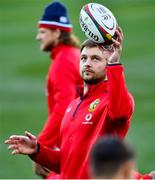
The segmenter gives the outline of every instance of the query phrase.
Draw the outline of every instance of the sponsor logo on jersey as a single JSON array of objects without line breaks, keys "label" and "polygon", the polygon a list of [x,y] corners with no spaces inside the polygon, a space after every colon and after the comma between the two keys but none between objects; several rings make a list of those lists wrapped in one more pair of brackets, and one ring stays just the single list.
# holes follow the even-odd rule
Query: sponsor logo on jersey
[{"label": "sponsor logo on jersey", "polygon": [[82,124],[93,124],[92,120],[91,122],[92,114],[90,113],[85,116],[85,121],[82,122]]},{"label": "sponsor logo on jersey", "polygon": [[90,105],[88,111],[90,112],[94,112],[95,111],[97,107],[100,102],[100,99],[97,99],[93,101]]}]

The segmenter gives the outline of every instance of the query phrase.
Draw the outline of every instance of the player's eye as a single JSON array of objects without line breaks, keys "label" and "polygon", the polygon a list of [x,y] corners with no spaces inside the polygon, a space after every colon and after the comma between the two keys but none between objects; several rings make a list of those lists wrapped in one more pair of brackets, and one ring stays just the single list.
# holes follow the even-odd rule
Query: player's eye
[{"label": "player's eye", "polygon": [[102,59],[97,56],[93,56],[92,59],[94,61],[100,61]]},{"label": "player's eye", "polygon": [[81,59],[81,61],[86,61],[87,60],[86,56],[82,56]]}]

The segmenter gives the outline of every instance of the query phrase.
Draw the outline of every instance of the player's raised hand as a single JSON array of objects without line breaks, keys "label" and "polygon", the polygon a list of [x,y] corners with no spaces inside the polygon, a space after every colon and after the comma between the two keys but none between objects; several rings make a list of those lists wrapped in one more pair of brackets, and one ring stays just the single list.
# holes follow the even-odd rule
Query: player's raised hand
[{"label": "player's raised hand", "polygon": [[112,42],[114,42],[110,45],[108,50],[109,52],[108,64],[114,64],[119,63],[120,58],[122,50],[122,49],[123,33],[120,27],[117,27],[116,32],[116,37],[117,37],[116,39],[112,38]]},{"label": "player's raised hand", "polygon": [[34,136],[30,133],[26,131],[25,132],[25,136],[19,135],[13,135],[8,138],[5,142],[5,144],[9,144],[8,149],[13,151],[10,153],[14,155],[17,154],[26,154],[26,155],[35,153],[37,150],[37,141],[35,136]]}]

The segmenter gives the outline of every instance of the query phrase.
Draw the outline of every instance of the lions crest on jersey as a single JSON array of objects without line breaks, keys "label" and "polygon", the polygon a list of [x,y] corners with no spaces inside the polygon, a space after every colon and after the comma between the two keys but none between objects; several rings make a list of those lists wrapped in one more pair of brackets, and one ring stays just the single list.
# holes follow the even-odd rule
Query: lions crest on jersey
[{"label": "lions crest on jersey", "polygon": [[98,99],[94,100],[89,106],[89,110],[88,108],[89,112],[94,112],[95,111],[97,107],[100,102],[100,99]]}]

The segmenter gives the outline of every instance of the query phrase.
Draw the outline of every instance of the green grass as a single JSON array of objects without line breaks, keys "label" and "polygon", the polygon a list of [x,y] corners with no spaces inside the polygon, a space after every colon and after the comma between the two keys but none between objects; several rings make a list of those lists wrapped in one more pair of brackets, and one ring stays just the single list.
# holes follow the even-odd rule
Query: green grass
[{"label": "green grass", "polygon": [[[22,134],[26,129],[37,135],[42,127],[47,116],[46,103],[44,94],[45,84],[45,78],[48,66],[50,62],[47,54],[40,52],[38,43],[35,40],[37,29],[37,23],[42,13],[44,6],[51,1],[47,0],[0,0],[0,83],[0,178],[18,178],[22,179],[31,178],[37,178],[32,171],[32,162],[25,156],[11,156],[3,142],[6,138],[12,134]],[[155,158],[154,154],[155,150],[155,133],[154,129],[155,125],[155,83],[155,63],[154,59],[155,55],[155,12],[155,0],[105,0],[104,4],[112,10],[124,31],[124,47],[122,57],[122,62],[126,68],[126,75],[128,87],[135,97],[135,112],[127,138],[130,142],[134,144],[137,151],[138,157],[137,162],[139,169],[142,173],[146,173],[154,169],[155,165]],[[80,29],[79,22],[79,11],[83,5],[92,1],[84,0],[80,0],[76,1],[72,0],[62,0],[68,7],[73,25],[75,34],[83,41],[85,37]],[[93,1],[94,2],[103,3],[103,0]]]}]

